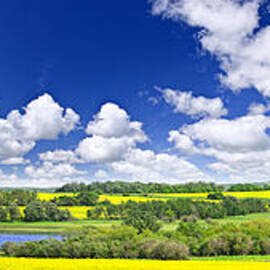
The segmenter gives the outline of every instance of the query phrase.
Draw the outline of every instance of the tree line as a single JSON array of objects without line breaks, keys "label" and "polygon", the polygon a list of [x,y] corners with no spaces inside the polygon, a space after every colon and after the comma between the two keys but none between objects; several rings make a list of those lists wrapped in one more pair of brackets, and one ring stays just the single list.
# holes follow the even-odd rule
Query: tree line
[{"label": "tree line", "polygon": [[263,185],[255,184],[235,184],[228,188],[228,191],[236,192],[239,191],[239,192],[244,191],[265,191],[270,190],[270,184],[261,184]]},{"label": "tree line", "polygon": [[157,219],[167,222],[178,220],[184,216],[195,216],[200,219],[208,219],[206,218],[219,219],[228,216],[246,215],[253,213],[267,212],[267,200],[255,198],[239,199],[232,197],[224,197],[220,202],[197,201],[190,198],[180,198],[163,201],[154,200],[146,202],[136,202],[131,200],[127,202],[116,205],[106,201],[99,203],[94,208],[87,211],[87,217],[90,219],[107,219],[111,220],[124,219],[133,219],[135,223],[141,213],[149,215]]},{"label": "tree line", "polygon": [[[73,219],[71,213],[67,210],[60,210],[57,205],[53,202],[48,202],[39,200],[37,196],[37,192],[33,191],[26,190],[20,189],[9,191],[0,191],[0,222],[15,221],[25,221],[29,222],[42,221],[64,221]],[[18,206],[25,206],[25,209],[23,211],[23,215]]]},{"label": "tree line", "polygon": [[199,182],[193,183],[189,183],[173,185],[161,183],[147,183],[134,182],[111,181],[107,182],[94,182],[88,185],[81,183],[74,183],[66,184],[56,190],[55,192],[64,193],[66,192],[75,193],[83,191],[88,191],[100,193],[118,194],[133,193],[139,194],[148,193],[204,193],[215,192],[224,190],[224,186],[213,183]]}]

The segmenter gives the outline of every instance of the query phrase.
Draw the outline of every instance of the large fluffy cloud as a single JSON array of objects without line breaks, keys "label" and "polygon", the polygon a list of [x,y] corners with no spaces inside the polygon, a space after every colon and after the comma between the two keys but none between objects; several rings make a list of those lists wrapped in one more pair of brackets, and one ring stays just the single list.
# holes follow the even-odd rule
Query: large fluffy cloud
[{"label": "large fluffy cloud", "polygon": [[175,183],[191,181],[210,180],[210,177],[206,175],[201,171],[193,164],[184,159],[182,159],[174,155],[170,155],[166,153],[157,154],[150,150],[134,149],[127,153],[124,160],[112,163],[111,166],[113,170],[116,174],[121,176],[129,180],[134,180],[146,182],[162,182]]},{"label": "large fluffy cloud", "polygon": [[47,139],[56,139],[61,134],[66,134],[75,128],[79,121],[79,117],[71,108],[64,109],[57,103],[53,99],[50,95],[46,94],[30,102],[24,109],[24,113],[22,113],[18,110],[13,110],[8,114],[6,119],[0,119],[0,158],[9,158],[20,157],[31,150],[35,145],[38,140]]},{"label": "large fluffy cloud", "polygon": [[174,112],[184,113],[193,117],[201,117],[206,116],[215,117],[219,117],[227,114],[227,110],[224,107],[222,100],[219,98],[206,98],[202,96],[194,97],[191,92],[187,92],[178,90],[174,90],[167,88],[168,89],[158,90],[161,92],[164,99],[167,103],[174,107]]},{"label": "large fluffy cloud", "polygon": [[89,122],[85,132],[92,136],[85,138],[79,144],[76,153],[84,160],[88,162],[110,162],[122,159],[124,154],[136,146],[137,143],[141,143],[146,141],[147,137],[142,129],[142,122],[130,121],[129,115],[117,105],[112,103],[106,103],[101,108],[99,113],[95,115],[94,120]]},{"label": "large fluffy cloud", "polygon": [[144,142],[147,138],[142,129],[142,122],[131,121],[129,116],[126,111],[120,108],[117,104],[111,103],[105,103],[101,108],[99,113],[94,116],[94,121],[90,121],[86,129],[86,133],[89,134],[98,136],[106,138],[112,138],[112,137],[116,138],[129,137],[134,139],[134,141],[140,142]]},{"label": "large fluffy cloud", "polygon": [[66,163],[54,164],[50,162],[44,162],[41,166],[37,167],[32,165],[26,167],[25,170],[25,174],[30,177],[36,179],[40,178],[41,179],[57,179],[65,177],[71,177],[83,175],[85,175],[88,173],[85,171],[77,170],[75,167],[70,164]]},{"label": "large fluffy cloud", "polygon": [[270,157],[270,137],[268,131],[270,127],[270,117],[263,114],[255,113],[257,114],[251,114],[231,120],[225,119],[204,119],[193,124],[184,126],[177,131],[175,130],[170,132],[169,141],[174,143],[175,147],[181,151],[190,154],[197,154],[209,156],[215,158],[216,162],[209,164],[209,168],[217,172],[228,176],[235,181],[263,181],[267,180],[270,172],[270,164],[268,161]]},{"label": "large fluffy cloud", "polygon": [[[93,121],[89,121],[86,131],[91,136],[84,139],[80,142],[76,152],[85,162],[97,162],[102,164],[118,178],[129,180],[146,181],[144,182],[154,181],[173,182],[206,180],[210,179],[194,165],[186,160],[166,153],[155,154],[152,150],[142,150],[137,147],[137,144],[147,141],[147,137],[142,128],[142,123],[130,120],[128,113],[115,104],[107,103],[101,107],[100,112],[96,114]],[[97,172],[94,176],[98,178],[107,176],[103,170]]]},{"label": "large fluffy cloud", "polygon": [[183,21],[191,26],[201,28],[197,36],[203,48],[216,56],[220,62],[223,72],[220,76],[221,81],[233,90],[240,90],[245,88],[254,87],[265,96],[270,96],[270,54],[268,53],[270,40],[270,25],[259,29],[259,8],[262,1],[256,0],[245,1],[233,0],[152,0],[153,5],[152,12],[156,15],[161,15],[166,18],[170,18],[176,21]]}]

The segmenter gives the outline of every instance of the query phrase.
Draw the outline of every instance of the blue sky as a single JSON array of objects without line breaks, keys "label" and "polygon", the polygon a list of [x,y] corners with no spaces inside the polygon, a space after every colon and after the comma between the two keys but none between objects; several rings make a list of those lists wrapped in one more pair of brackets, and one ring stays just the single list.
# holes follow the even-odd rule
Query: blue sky
[{"label": "blue sky", "polygon": [[0,182],[0,186],[56,186],[68,182],[79,181],[90,182],[95,180],[102,181],[114,179],[177,183],[202,180],[226,183],[239,182],[269,181],[270,165],[269,111],[270,81],[270,61],[268,49],[270,40],[270,16],[267,1],[218,0],[214,2],[209,0],[154,0],[150,2],[145,0],[129,1],[68,1],[26,1],[12,1],[1,4],[0,25],[1,40],[0,47]]}]

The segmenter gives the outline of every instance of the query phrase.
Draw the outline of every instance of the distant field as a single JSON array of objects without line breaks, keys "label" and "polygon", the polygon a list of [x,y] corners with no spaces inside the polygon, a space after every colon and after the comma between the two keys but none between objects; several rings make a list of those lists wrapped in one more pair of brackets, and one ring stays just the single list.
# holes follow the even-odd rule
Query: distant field
[{"label": "distant field", "polygon": [[168,270],[166,269],[175,270],[196,270],[200,269],[205,270],[263,270],[269,269],[269,262],[255,262],[243,261],[239,262],[235,261],[171,261],[145,260],[129,260],[107,259],[44,259],[22,258],[10,258],[2,257],[0,260],[1,270],[19,270],[23,269],[32,270],[59,270],[63,269],[68,270],[73,270],[77,269],[84,270],[92,269],[97,270],[147,270],[151,269],[158,270]]},{"label": "distant field", "polygon": [[75,193],[38,193],[38,197],[40,200],[44,200],[49,201],[56,197],[65,196],[75,196]]},{"label": "distant field", "polygon": [[[86,219],[87,217],[87,210],[94,208],[90,206],[69,206],[67,207],[58,207],[59,209],[64,210],[66,209],[69,210],[73,217],[77,219]],[[19,209],[21,213],[22,217],[24,215],[24,211],[25,207],[19,207]]]},{"label": "distant field", "polygon": [[[159,200],[166,200],[172,198],[182,197],[187,198],[193,198],[202,199],[207,198],[209,193],[157,193],[153,194],[149,194],[148,198],[141,195],[135,195],[133,194],[129,196],[122,196],[121,194],[117,195],[110,195],[108,194],[104,195],[100,195],[99,201],[109,200],[112,204],[119,204],[123,202],[126,202],[130,200],[137,201],[141,201],[146,202],[144,201]],[[261,198],[270,199],[270,191],[255,191],[251,192],[222,192],[226,196],[233,196],[239,198]],[[56,197],[65,196],[63,195],[70,196],[75,196],[75,193],[38,193],[38,197],[42,200],[46,200],[48,201]]]},{"label": "distant field", "polygon": [[[233,196],[239,198],[261,198],[270,199],[270,191],[254,191],[252,192],[224,192],[222,193],[226,196]],[[154,196],[161,197],[173,198],[177,197],[196,198],[207,198],[207,197],[209,193],[155,193]]]},{"label": "distant field", "polygon": [[[145,201],[158,200],[162,200],[166,201],[168,199],[166,198],[156,198],[139,196],[133,195],[127,196],[123,196],[120,194],[118,195],[100,195],[99,197],[99,201],[103,201],[107,200],[114,204],[119,204],[123,202],[126,202],[130,200],[138,202],[140,201],[145,202]],[[65,196],[74,196],[77,194],[73,193],[38,193],[38,197],[39,199],[49,201],[56,197]]]}]

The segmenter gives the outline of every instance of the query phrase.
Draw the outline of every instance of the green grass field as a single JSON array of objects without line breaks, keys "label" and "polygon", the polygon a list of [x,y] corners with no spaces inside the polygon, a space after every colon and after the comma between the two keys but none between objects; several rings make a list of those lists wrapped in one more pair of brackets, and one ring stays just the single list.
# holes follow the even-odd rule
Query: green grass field
[{"label": "green grass field", "polygon": [[[0,222],[0,233],[57,233],[61,233],[65,231],[70,229],[74,229],[85,226],[107,226],[118,225],[123,222],[120,220],[75,220],[77,221],[59,222],[11,222]],[[243,222],[253,220],[270,220],[270,213],[259,213],[255,214],[251,214],[246,216],[242,216],[228,217],[224,219],[218,220],[221,222]],[[163,223],[162,230],[175,230],[177,226],[179,221],[175,221],[171,223]]]},{"label": "green grass field", "polygon": [[11,223],[7,222],[0,222],[0,233],[56,233],[61,233],[70,229],[74,229],[85,226],[108,226],[117,225],[121,223],[121,221],[117,221],[111,220],[113,221],[99,220],[77,220],[79,221],[57,222],[15,222]]},{"label": "green grass field", "polygon": [[192,257],[191,260],[194,261],[246,261],[263,262],[270,262],[270,255],[267,255],[263,256],[226,256],[208,257]]}]

